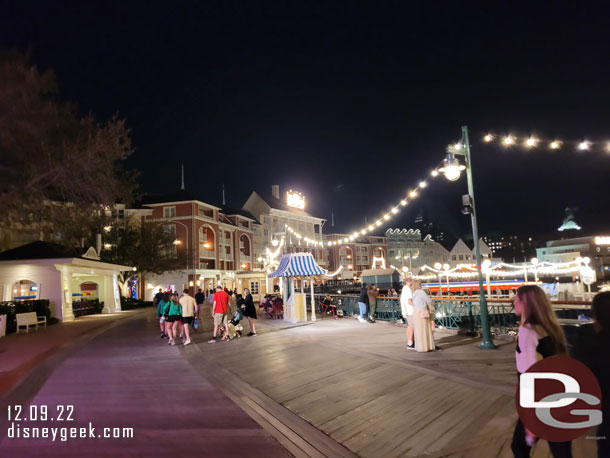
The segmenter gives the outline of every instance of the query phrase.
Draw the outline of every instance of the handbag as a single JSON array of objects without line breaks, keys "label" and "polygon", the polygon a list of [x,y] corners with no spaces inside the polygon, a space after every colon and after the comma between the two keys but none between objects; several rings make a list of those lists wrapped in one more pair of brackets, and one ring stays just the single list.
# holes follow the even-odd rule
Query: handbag
[{"label": "handbag", "polygon": [[193,328],[196,330],[198,330],[199,326],[198,320],[199,319],[195,318],[193,324]]}]

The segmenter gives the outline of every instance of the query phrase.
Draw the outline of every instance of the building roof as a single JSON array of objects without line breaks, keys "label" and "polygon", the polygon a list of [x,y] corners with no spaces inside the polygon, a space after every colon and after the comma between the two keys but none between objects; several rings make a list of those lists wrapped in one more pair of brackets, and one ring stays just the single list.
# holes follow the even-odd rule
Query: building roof
[{"label": "building roof", "polygon": [[244,217],[249,219],[255,222],[260,224],[258,220],[249,212],[245,210],[238,210],[228,206],[224,205],[222,206],[221,207],[221,213],[222,213],[228,216],[232,216],[236,215]]},{"label": "building roof", "polygon": [[290,207],[280,199],[275,198],[271,193],[259,193],[255,191],[255,192],[261,199],[265,201],[269,207],[279,210],[288,212],[293,213],[297,215],[308,216],[312,217],[313,216],[303,210],[294,207]]},{"label": "building roof", "polygon": [[166,194],[146,195],[141,199],[141,205],[145,206],[165,203],[197,201],[214,208],[221,208],[209,202],[206,200],[187,190],[181,189]]},{"label": "building roof", "polygon": [[56,258],[81,258],[84,252],[81,250],[50,242],[40,241],[37,241],[9,250],[0,253],[0,260],[4,261],[13,260],[53,259]]}]

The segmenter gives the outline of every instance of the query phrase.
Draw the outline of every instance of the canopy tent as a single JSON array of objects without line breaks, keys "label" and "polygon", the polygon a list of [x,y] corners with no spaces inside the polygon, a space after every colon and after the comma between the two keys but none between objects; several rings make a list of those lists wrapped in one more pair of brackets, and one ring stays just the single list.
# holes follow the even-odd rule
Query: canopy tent
[{"label": "canopy tent", "polygon": [[282,277],[308,277],[324,275],[329,272],[325,269],[321,268],[317,263],[311,253],[289,253],[282,256],[278,268],[273,273],[269,274],[269,278]]},{"label": "canopy tent", "polygon": [[314,288],[313,279],[317,276],[327,275],[328,271],[319,266],[311,253],[289,253],[282,256],[277,269],[268,276],[271,278],[284,278],[287,282],[287,287],[286,291],[289,295],[288,300],[286,302],[287,308],[286,319],[289,321],[307,320],[307,316],[305,308],[305,295],[301,293],[297,296],[294,291],[290,286],[294,278],[310,278],[311,296],[311,317],[312,321],[316,321],[315,311]]}]

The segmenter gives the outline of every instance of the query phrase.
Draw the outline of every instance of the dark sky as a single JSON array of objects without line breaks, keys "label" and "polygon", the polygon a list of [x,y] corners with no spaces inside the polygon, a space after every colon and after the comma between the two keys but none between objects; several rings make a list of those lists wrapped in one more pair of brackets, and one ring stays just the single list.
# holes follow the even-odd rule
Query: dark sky
[{"label": "dark sky", "polygon": [[[135,152],[128,165],[142,171],[141,188],[147,192],[167,192],[179,187],[181,162],[185,162],[187,187],[211,202],[220,202],[222,182],[226,185],[229,204],[240,207],[253,189],[266,189],[275,183],[304,192],[310,213],[329,219],[333,210],[338,230],[352,230],[383,212],[443,158],[446,145],[459,139],[461,124],[470,126],[481,232],[550,233],[561,224],[565,206],[578,207],[577,220],[587,232],[608,231],[610,152],[579,153],[572,147],[556,152],[507,149],[482,144],[481,137],[487,130],[570,140],[610,141],[610,7],[584,2],[465,2],[315,1],[125,2],[0,1],[0,46],[31,50],[34,64],[55,70],[62,98],[77,103],[80,110],[105,120],[117,111],[132,130]],[[466,192],[465,179],[455,183],[437,180],[426,190],[426,201],[443,206],[468,228],[468,219],[460,214],[460,195]],[[409,206],[391,226],[409,227],[419,208]]]}]

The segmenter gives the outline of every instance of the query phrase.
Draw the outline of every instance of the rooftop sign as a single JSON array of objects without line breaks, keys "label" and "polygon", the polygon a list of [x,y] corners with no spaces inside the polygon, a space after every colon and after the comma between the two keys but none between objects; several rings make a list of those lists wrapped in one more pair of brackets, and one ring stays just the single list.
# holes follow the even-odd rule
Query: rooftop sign
[{"label": "rooftop sign", "polygon": [[594,239],[596,245],[610,245],[610,236],[596,236]]},{"label": "rooftop sign", "polygon": [[288,206],[304,210],[305,206],[305,200],[303,196],[298,192],[296,192],[291,190],[287,192],[287,204]]}]

